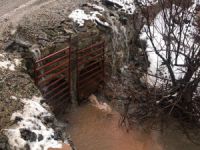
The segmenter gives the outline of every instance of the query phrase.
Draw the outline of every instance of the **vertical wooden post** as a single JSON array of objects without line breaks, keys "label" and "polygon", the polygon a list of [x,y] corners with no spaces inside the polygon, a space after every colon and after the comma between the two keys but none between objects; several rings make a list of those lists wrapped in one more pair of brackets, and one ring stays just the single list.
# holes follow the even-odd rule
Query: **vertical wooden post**
[{"label": "vertical wooden post", "polygon": [[105,83],[105,41],[103,41],[103,55],[102,59],[103,59],[102,61],[103,65],[102,63],[103,67],[103,83]]},{"label": "vertical wooden post", "polygon": [[78,104],[78,99],[77,84],[77,51],[78,45],[77,47],[78,43],[78,37],[76,36],[77,37],[72,37],[74,38],[70,40],[70,50],[71,48],[70,54],[71,52],[70,57],[70,75],[71,79],[70,83],[71,91],[70,89],[71,93],[71,101],[73,105],[73,106],[77,106]]},{"label": "vertical wooden post", "polygon": [[68,60],[68,64],[69,68],[68,66],[67,77],[68,81],[67,82],[69,86],[70,100],[71,98],[71,47],[70,47],[66,49],[66,55],[68,55],[68,59],[67,62]]},{"label": "vertical wooden post", "polygon": [[34,72],[34,81],[36,86],[38,86],[38,81],[37,74],[38,76],[37,66],[36,59],[34,62],[34,68],[33,66]]}]

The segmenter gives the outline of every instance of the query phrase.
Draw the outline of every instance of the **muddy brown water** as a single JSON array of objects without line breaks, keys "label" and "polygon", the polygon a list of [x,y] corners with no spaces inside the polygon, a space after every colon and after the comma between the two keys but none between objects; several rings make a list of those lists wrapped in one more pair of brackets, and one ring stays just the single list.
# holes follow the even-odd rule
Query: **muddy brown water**
[{"label": "muddy brown water", "polygon": [[71,126],[68,130],[74,143],[78,150],[200,150],[199,146],[193,144],[182,135],[181,133],[169,130],[166,134],[162,135],[157,131],[145,132],[138,127],[129,132],[119,127],[118,123],[120,115],[116,112],[112,112],[112,115],[104,112],[91,105],[84,105],[73,111],[65,116],[70,122]]}]

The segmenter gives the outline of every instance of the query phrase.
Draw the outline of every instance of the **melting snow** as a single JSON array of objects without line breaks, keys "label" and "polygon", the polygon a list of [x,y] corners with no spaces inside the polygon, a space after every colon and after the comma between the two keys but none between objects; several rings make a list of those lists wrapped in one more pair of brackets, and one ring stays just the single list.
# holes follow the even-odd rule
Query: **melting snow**
[{"label": "melting snow", "polygon": [[[148,80],[149,84],[154,85],[156,81],[158,85],[162,83],[166,78],[166,81],[170,79],[170,76],[168,70],[164,64],[163,66],[163,62],[159,56],[155,53],[154,48],[150,39],[149,38],[149,34],[151,31],[153,39],[153,42],[157,50],[159,51],[160,55],[166,59],[167,57],[166,50],[165,52],[166,46],[166,42],[164,38],[164,36],[168,33],[165,22],[163,18],[164,13],[163,12],[169,16],[170,10],[168,9],[164,9],[166,10],[160,12],[156,17],[150,27],[150,30],[146,25],[142,30],[141,39],[147,40],[147,49],[146,49],[149,61],[150,61],[150,66],[148,70],[149,76],[148,75]],[[185,41],[185,43],[181,43],[181,45],[180,49],[185,51],[186,55],[190,55],[190,49],[193,45],[194,44],[194,40],[192,36],[196,31],[196,30],[195,26],[191,23],[187,24],[186,23],[183,27],[182,37],[181,41]],[[180,54],[176,63],[175,60],[176,54],[172,50],[171,54],[172,58],[172,64],[173,62],[172,68],[175,75],[175,78],[178,79],[182,78],[184,75],[185,68],[182,66],[177,66],[176,64],[180,65],[184,65],[186,60],[185,55]],[[174,39],[179,39],[179,35],[180,27],[179,25],[174,23],[175,27],[174,28]],[[189,12],[191,12],[191,15],[188,15],[186,19],[189,20],[193,21],[191,18],[196,4],[195,4],[188,9]],[[175,40],[174,41],[172,40],[170,44],[176,50],[178,45]],[[178,11],[176,10],[182,9],[174,5],[173,8],[173,12]],[[161,80],[157,79],[153,76],[156,76],[161,77]],[[184,33],[187,33],[186,38],[187,39],[184,39],[185,37]],[[196,46],[198,45],[194,45],[194,47]]]},{"label": "melting snow", "polygon": [[15,66],[13,62],[7,60],[5,61],[0,61],[0,68],[4,69],[8,69],[12,71],[15,71]]},{"label": "melting snow", "polygon": [[5,56],[5,54],[0,54],[0,68],[3,69],[7,69],[11,71],[15,71],[15,67],[19,66],[21,64],[21,60],[19,59],[15,59],[12,61],[8,60]]},{"label": "melting snow", "polygon": [[69,18],[74,19],[72,20],[78,24],[80,25],[78,26],[84,26],[85,19],[86,20],[91,20],[96,23],[97,22],[105,26],[109,26],[110,25],[106,22],[101,21],[97,16],[98,15],[102,16],[102,14],[97,11],[93,11],[88,14],[86,14],[84,10],[78,9],[74,10],[69,16]]},{"label": "melting snow", "polygon": [[[45,150],[49,148],[49,147],[54,148],[61,148],[62,146],[62,142],[53,139],[54,135],[54,130],[43,123],[43,118],[47,116],[52,116],[40,103],[41,98],[37,97],[33,97],[32,99],[23,99],[22,102],[24,103],[24,107],[23,111],[17,112],[16,112],[12,115],[11,120],[15,120],[17,118],[15,117],[22,118],[22,120],[17,122],[17,125],[12,128],[8,129],[5,130],[5,134],[8,136],[10,145],[11,145],[13,149],[17,150],[22,149],[24,149],[25,145],[28,144],[32,150]],[[37,139],[35,142],[25,141],[21,136],[20,129],[27,129],[29,130],[37,135]],[[38,141],[39,134],[41,136],[42,134],[43,138],[41,141]]]},{"label": "melting snow", "polygon": [[88,7],[89,6],[97,10],[102,12],[106,10],[102,7],[95,4],[88,3]]},{"label": "melting snow", "polygon": [[[99,12],[102,12],[106,10],[102,7],[95,4],[88,3],[88,6],[92,7],[99,11],[92,11],[88,13],[90,14],[86,14],[84,10],[80,9],[77,9],[72,12],[69,16],[69,18],[74,19],[72,20],[81,26],[85,26],[84,25],[85,20],[91,20],[95,22],[105,26],[109,26],[110,25],[106,22],[101,21],[97,16],[98,15],[102,16],[103,15]],[[123,11],[129,14],[133,14],[136,8],[135,7],[134,0],[106,0],[118,6],[120,6],[119,10]]]},{"label": "melting snow", "polygon": [[136,8],[135,7],[134,0],[106,0],[115,4],[116,4],[116,5],[121,7],[120,10],[123,11],[124,11],[129,14],[133,14]]},{"label": "melting snow", "polygon": [[140,3],[145,6],[156,5],[154,4],[158,3],[158,0],[139,0]]}]

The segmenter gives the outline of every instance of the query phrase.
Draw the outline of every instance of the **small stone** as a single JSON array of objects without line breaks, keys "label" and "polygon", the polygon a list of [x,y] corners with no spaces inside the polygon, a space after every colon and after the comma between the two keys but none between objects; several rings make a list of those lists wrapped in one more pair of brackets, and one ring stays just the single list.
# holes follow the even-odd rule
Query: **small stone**
[{"label": "small stone", "polygon": [[15,43],[16,42],[12,40],[12,41],[7,42],[3,48],[5,51],[10,51],[8,52],[12,51],[12,49],[11,51],[12,47]]},{"label": "small stone", "polygon": [[54,126],[57,127],[64,129],[66,129],[68,125],[69,124],[65,122],[57,121],[55,118],[54,122]]},{"label": "small stone", "polygon": [[79,26],[75,28],[77,29],[76,30],[80,32],[86,32],[87,30],[85,26]]},{"label": "small stone", "polygon": [[54,117],[52,116],[45,116],[43,119],[45,124],[53,123],[54,121]]},{"label": "small stone", "polygon": [[61,130],[57,130],[56,132],[55,130],[54,137],[53,135],[54,140],[62,140],[63,139],[62,132]]},{"label": "small stone", "polygon": [[65,28],[64,29],[65,33],[69,34],[73,34],[74,32]]},{"label": "small stone", "polygon": [[15,121],[16,123],[22,121],[24,119],[18,116],[16,118],[15,116]]},{"label": "small stone", "polygon": [[11,96],[10,99],[15,100],[17,100],[17,97],[13,96]]},{"label": "small stone", "polygon": [[156,101],[156,104],[159,104],[160,102],[161,101]]},{"label": "small stone", "polygon": [[37,135],[33,132],[27,129],[20,129],[21,136],[24,140],[32,142],[35,142],[37,138]]},{"label": "small stone", "polygon": [[38,141],[42,141],[44,138],[42,134],[39,134],[38,137]]},{"label": "small stone", "polygon": [[114,5],[114,3],[110,1],[106,0],[104,0],[103,3],[108,7],[113,7]]},{"label": "small stone", "polygon": [[31,43],[27,42],[29,41],[20,40],[22,39],[17,39],[16,38],[15,43],[22,47],[26,48],[30,48],[32,46]]}]

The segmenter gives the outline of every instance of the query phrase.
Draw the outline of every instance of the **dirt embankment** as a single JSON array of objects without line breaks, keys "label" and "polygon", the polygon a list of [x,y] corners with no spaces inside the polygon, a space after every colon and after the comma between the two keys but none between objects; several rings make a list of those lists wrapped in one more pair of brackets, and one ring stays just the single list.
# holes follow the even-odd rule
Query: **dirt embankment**
[{"label": "dirt embankment", "polygon": [[[27,63],[24,59],[24,57],[28,58],[33,58],[33,54],[29,53],[29,49],[37,42],[37,36],[40,40],[41,44],[45,44],[45,36],[51,33],[53,34],[60,31],[50,31],[51,30],[59,28],[61,21],[66,19],[70,11],[75,7],[77,7],[80,2],[79,0],[38,0],[18,0],[14,1],[8,0],[0,1],[0,23],[1,27],[0,32],[0,78],[0,105],[0,129],[4,128],[10,125],[10,121],[11,114],[22,107],[19,98],[29,98],[34,95],[38,95],[39,93],[34,84],[31,78],[27,73],[30,68],[31,64],[27,66]],[[52,29],[49,29],[49,33],[45,34],[42,30],[47,30],[48,27]],[[16,97],[14,101],[12,96]],[[65,37],[60,37],[65,39]],[[56,40],[56,36],[55,39],[51,40]],[[44,45],[45,48],[47,45]]]},{"label": "dirt embankment", "polygon": [[[32,14],[45,12],[49,13],[57,9],[58,10],[67,10],[72,9],[79,5],[80,4],[85,2],[87,0],[14,0],[16,1],[8,0],[2,0],[0,3],[0,23],[1,27],[0,32],[0,39],[2,39],[2,33],[11,29],[15,30],[21,20],[23,20],[24,17],[30,17],[31,19]],[[62,5],[62,9],[61,7]]]},{"label": "dirt embankment", "polygon": [[[35,0],[25,0],[24,3],[16,1],[12,5],[11,1],[6,1],[7,4],[4,3],[5,9],[1,10],[0,22],[3,32],[0,31],[0,54],[6,51],[7,55],[11,58],[10,61],[14,61],[13,57],[16,53],[22,56],[22,66],[17,69],[20,73],[14,73],[17,75],[21,73],[26,74],[27,79],[32,81],[31,77],[27,76],[27,72],[32,73],[33,63],[32,64],[33,54],[29,52],[36,47],[40,49],[42,55],[45,55],[64,47],[69,46],[70,43],[76,48],[83,48],[96,42],[102,40],[106,40],[106,61],[108,74],[106,75],[110,76],[113,61],[116,61],[118,75],[125,74],[126,78],[121,78],[118,88],[121,89],[121,82],[125,84],[124,80],[132,86],[126,79],[133,75],[132,73],[128,74],[126,71],[133,67],[134,69],[139,67],[144,57],[144,53],[138,53],[138,49],[135,43],[137,38],[137,32],[133,32],[135,29],[133,23],[132,16],[120,13],[110,6],[106,7],[106,11],[102,13],[101,19],[109,23],[110,27],[109,29],[90,20],[85,21],[85,27],[80,27],[67,17],[74,9],[79,8],[84,9],[86,13],[96,10],[87,5],[80,7],[78,6],[88,0],[41,0],[43,1]],[[118,79],[111,81],[110,86],[108,85],[112,91],[115,86]],[[123,63],[127,59],[135,60],[127,66]],[[118,37],[118,32],[123,32],[123,34],[118,40],[114,41],[112,40]],[[122,89],[123,93],[129,89],[129,86],[123,84],[126,90]],[[18,88],[15,92],[21,91],[27,93],[25,89]],[[126,58],[127,48],[130,52],[130,57]],[[113,27],[118,29],[118,31],[113,31]],[[7,78],[7,73],[1,78]],[[34,87],[33,81],[29,85]],[[9,90],[10,85],[5,83]],[[21,85],[28,84],[22,81]],[[112,47],[118,43],[118,47]],[[115,60],[111,59],[115,55]],[[139,78],[140,77],[136,77],[138,82]],[[133,18],[137,20],[137,16]],[[6,70],[10,73],[12,71]],[[11,91],[11,97],[13,94]],[[10,119],[10,116],[6,117]],[[98,4],[97,0],[95,3]],[[15,6],[16,8],[12,10]],[[124,96],[126,100],[126,96]],[[125,39],[127,40],[120,40]],[[1,49],[2,44],[2,51]]]},{"label": "dirt embankment", "polygon": [[[14,1],[8,0],[2,0],[0,3],[0,27],[1,25],[0,34],[0,149],[9,149],[7,144],[8,140],[2,133],[3,129],[5,129],[16,123],[10,120],[13,113],[24,108],[21,102],[22,99],[27,98],[31,98],[34,96],[40,96],[41,94],[35,85],[32,79],[28,74],[29,66],[24,58],[33,58],[33,54],[30,53],[29,48],[31,48],[34,43],[31,39],[31,36],[25,36],[28,35],[34,35],[29,33],[34,33],[35,36],[40,33],[34,31],[41,31],[44,26],[52,28],[59,25],[59,24],[63,18],[66,19],[68,15],[67,15],[70,10],[77,6],[79,1],[69,0],[18,0]],[[21,29],[26,29],[27,32],[21,33],[23,32],[17,32]]]}]

